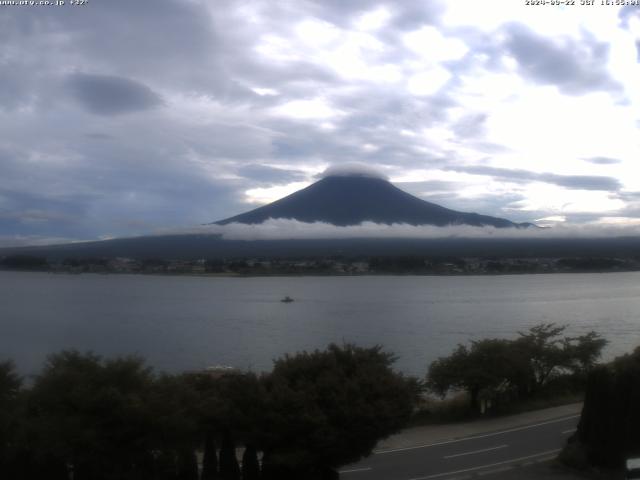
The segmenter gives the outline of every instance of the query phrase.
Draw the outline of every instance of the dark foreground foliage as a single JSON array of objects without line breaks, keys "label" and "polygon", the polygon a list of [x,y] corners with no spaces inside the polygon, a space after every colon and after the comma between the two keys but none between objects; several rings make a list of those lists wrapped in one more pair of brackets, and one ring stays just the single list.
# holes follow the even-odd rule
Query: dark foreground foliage
[{"label": "dark foreground foliage", "polygon": [[402,428],[409,420],[418,395],[418,382],[403,377],[389,370],[394,358],[379,348],[361,349],[353,346],[339,347],[333,344],[326,351],[300,354],[292,357],[288,356],[276,361],[273,371],[266,379],[265,386],[268,399],[265,434],[262,442],[268,467],[279,471],[284,468],[307,469],[306,478],[312,478],[328,467],[333,468],[358,460],[372,450],[378,440]]},{"label": "dark foreground foliage", "polygon": [[[90,354],[67,351],[52,355],[29,388],[25,387],[11,363],[0,363],[0,477],[15,480],[68,480],[72,471],[74,480],[173,480],[222,479],[229,480],[338,478],[335,469],[369,454],[377,441],[399,430],[409,419],[418,395],[417,382],[392,371],[393,357],[380,349],[330,345],[326,350],[288,356],[276,361],[272,372],[261,376],[246,372],[219,373],[203,372],[174,375],[156,374],[138,357],[106,359]],[[245,449],[241,468],[238,461],[236,447]]]},{"label": "dark foreground foliage", "polygon": [[634,352],[617,358],[610,364],[599,366],[592,371],[588,379],[583,410],[576,434],[571,438],[563,454],[564,459],[575,466],[593,466],[613,468],[622,468],[625,458],[640,457],[640,346]]}]

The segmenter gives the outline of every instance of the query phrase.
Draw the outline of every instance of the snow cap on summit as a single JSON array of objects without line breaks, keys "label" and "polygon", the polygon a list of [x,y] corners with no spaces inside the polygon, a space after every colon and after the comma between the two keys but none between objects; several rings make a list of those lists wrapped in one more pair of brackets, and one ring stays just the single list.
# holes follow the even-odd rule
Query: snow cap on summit
[{"label": "snow cap on summit", "polygon": [[346,177],[363,177],[380,179],[388,181],[389,179],[382,171],[372,166],[363,163],[353,162],[349,162],[341,164],[335,164],[328,167],[319,177],[324,178],[335,176]]}]

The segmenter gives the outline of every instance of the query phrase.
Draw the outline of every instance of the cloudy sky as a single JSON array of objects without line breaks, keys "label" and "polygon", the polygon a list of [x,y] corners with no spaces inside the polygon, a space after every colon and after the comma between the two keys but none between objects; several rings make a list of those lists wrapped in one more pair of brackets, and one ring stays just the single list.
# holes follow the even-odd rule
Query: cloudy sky
[{"label": "cloudy sky", "polygon": [[526,6],[524,0],[385,1],[304,0],[90,0],[86,6],[0,6],[0,245],[6,245],[133,235],[212,222],[274,200],[313,182],[327,167],[347,162],[363,162],[380,170],[402,189],[447,207],[525,221],[572,224],[638,224],[640,216],[640,7],[594,6]]}]

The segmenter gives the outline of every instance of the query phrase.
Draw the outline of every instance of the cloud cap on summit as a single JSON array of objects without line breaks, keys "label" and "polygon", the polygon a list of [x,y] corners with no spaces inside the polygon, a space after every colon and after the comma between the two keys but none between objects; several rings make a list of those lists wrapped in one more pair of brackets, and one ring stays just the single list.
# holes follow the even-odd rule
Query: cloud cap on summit
[{"label": "cloud cap on summit", "polygon": [[342,164],[335,164],[331,165],[323,172],[319,176],[319,178],[325,178],[334,176],[341,177],[359,177],[374,178],[388,181],[389,178],[381,169],[374,166],[358,162],[349,162]]}]

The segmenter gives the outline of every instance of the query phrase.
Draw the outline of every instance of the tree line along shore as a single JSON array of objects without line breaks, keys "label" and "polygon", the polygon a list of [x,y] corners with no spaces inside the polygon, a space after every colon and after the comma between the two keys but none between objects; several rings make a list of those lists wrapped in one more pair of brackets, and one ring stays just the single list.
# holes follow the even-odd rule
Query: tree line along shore
[{"label": "tree line along shore", "polygon": [[458,275],[603,272],[640,271],[640,258],[634,257],[583,256],[579,257],[498,257],[412,256],[337,256],[292,258],[238,257],[207,259],[171,259],[114,257],[73,257],[54,260],[32,255],[17,254],[0,257],[0,270],[46,271],[60,273],[137,273],[160,274],[223,275],[324,275],[408,274],[419,275]]},{"label": "tree line along shore", "polygon": [[560,457],[575,468],[621,468],[625,458],[640,452],[640,348],[607,364],[597,363],[606,341],[594,331],[575,337],[565,335],[565,326],[539,324],[511,339],[485,339],[458,346],[451,354],[433,361],[423,379],[403,375],[392,369],[395,356],[379,347],[363,348],[351,344],[329,345],[326,349],[286,355],[274,361],[272,371],[259,374],[226,367],[174,374],[155,372],[139,357],[104,358],[87,352],[65,351],[50,355],[37,375],[27,379],[20,377],[11,361],[0,362],[0,477],[13,479],[90,480],[169,480],[338,479],[337,469],[370,454],[378,441],[417,421],[442,421],[424,398],[463,393],[467,416],[507,412],[514,406],[538,398],[550,398],[567,393],[584,394],[584,409],[577,431]]}]

